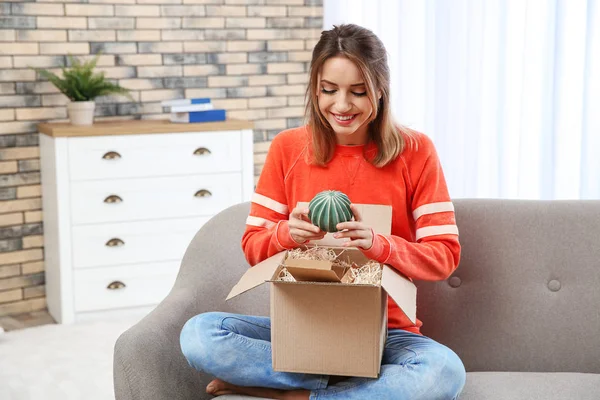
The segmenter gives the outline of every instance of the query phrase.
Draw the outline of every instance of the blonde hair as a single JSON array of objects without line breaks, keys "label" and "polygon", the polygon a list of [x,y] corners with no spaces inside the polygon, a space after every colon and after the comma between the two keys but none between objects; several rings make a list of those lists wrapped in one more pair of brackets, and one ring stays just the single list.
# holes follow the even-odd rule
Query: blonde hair
[{"label": "blonde hair", "polygon": [[382,167],[390,163],[402,153],[412,137],[412,131],[394,122],[390,108],[390,74],[387,62],[387,54],[383,44],[375,34],[368,29],[352,24],[343,24],[321,33],[321,37],[314,49],[310,65],[309,82],[306,94],[306,119],[312,135],[312,155],[307,154],[308,160],[322,166],[328,163],[333,157],[337,141],[332,127],[319,110],[317,94],[319,85],[318,76],[325,61],[331,57],[340,56],[346,57],[355,64],[362,74],[373,111],[368,122],[369,140],[375,143],[377,148],[376,154],[366,158],[375,166]]}]

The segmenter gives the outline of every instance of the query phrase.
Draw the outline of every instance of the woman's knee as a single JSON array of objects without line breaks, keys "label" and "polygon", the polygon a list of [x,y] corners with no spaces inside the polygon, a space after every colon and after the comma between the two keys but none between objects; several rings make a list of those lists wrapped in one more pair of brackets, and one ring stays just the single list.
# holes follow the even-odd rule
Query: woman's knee
[{"label": "woman's knee", "polygon": [[224,313],[218,312],[207,312],[193,317],[186,322],[183,327],[180,334],[180,344],[181,350],[189,365],[196,369],[208,372],[211,361],[214,357],[212,353],[215,347],[211,345],[216,332],[220,329],[220,323],[225,317]]},{"label": "woman's knee", "polygon": [[456,399],[462,391],[466,381],[466,372],[462,361],[458,355],[452,350],[444,346],[440,353],[439,361],[443,363],[443,367],[440,371],[438,382],[440,383],[440,387],[445,393],[442,398],[447,399]]}]

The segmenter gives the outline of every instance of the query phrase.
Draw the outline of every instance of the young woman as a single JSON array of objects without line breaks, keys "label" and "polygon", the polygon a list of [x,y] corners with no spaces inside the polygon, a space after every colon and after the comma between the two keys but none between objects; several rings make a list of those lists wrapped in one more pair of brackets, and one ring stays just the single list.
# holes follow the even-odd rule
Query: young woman
[{"label": "young woman", "polygon": [[[460,248],[453,207],[434,146],[427,136],[394,124],[390,113],[389,72],[384,46],[372,32],[355,25],[341,25],[323,33],[313,52],[307,96],[307,126],[281,132],[273,140],[253,198],[241,245],[251,266],[281,251],[298,247],[307,241],[321,238],[326,234],[308,221],[308,210],[294,206],[299,202],[307,202],[322,190],[339,190],[347,194],[353,203],[392,205],[392,236],[377,235],[362,219],[357,209],[352,205],[355,220],[339,224],[335,236],[348,238],[347,245],[357,247],[369,258],[391,266],[410,278],[422,280],[444,280],[455,270],[459,262]],[[390,297],[388,301],[388,334],[379,378],[334,377],[273,371],[271,365],[270,318],[215,312],[200,314],[187,322],[181,333],[181,348],[191,366],[217,377],[207,387],[207,392],[216,395],[236,393],[259,397],[282,399],[367,399],[446,400],[458,398],[465,381],[465,371],[462,362],[452,350],[420,334],[421,321],[412,324]]]}]

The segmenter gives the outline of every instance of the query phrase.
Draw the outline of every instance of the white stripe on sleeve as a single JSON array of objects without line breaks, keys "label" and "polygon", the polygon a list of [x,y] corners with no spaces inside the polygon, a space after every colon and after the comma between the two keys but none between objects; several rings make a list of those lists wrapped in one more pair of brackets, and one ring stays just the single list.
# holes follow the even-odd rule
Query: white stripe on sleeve
[{"label": "white stripe on sleeve", "polygon": [[452,234],[459,235],[458,229],[456,225],[439,225],[437,226],[429,226],[417,229],[416,234],[416,240],[419,240],[425,237],[439,235],[448,234]]},{"label": "white stripe on sleeve", "polygon": [[252,216],[248,216],[246,222],[247,225],[251,225],[253,226],[270,228],[270,227],[275,225],[275,222],[263,218]]},{"label": "white stripe on sleeve", "polygon": [[454,207],[452,202],[439,202],[433,203],[423,205],[419,207],[413,211],[413,216],[415,222],[418,218],[424,215],[436,213],[454,211]]},{"label": "white stripe on sleeve", "polygon": [[251,200],[254,203],[261,205],[274,211],[281,214],[286,215],[288,214],[288,206],[263,195],[257,193],[253,193]]}]

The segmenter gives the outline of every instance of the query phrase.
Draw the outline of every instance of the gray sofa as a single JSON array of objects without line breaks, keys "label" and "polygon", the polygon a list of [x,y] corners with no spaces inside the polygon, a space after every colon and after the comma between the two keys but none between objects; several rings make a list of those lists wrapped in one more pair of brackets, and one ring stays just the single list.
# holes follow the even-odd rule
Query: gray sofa
[{"label": "gray sofa", "polygon": [[[522,201],[465,199],[455,201],[457,221],[463,250],[460,266],[449,280],[441,282],[418,282],[418,315],[424,322],[423,333],[449,346],[462,358],[468,373],[461,400],[567,399],[600,400],[600,201]],[[268,316],[269,301],[267,284],[225,303],[225,296],[248,267],[239,245],[250,204],[244,203],[227,209],[205,224],[192,241],[184,257],[179,275],[171,293],[153,312],[120,336],[114,350],[114,379],[116,400],[201,399],[210,398],[203,390],[211,378],[190,368],[179,350],[179,332],[186,320],[196,314],[213,310]],[[242,396],[223,396],[222,399],[241,400]]]}]

